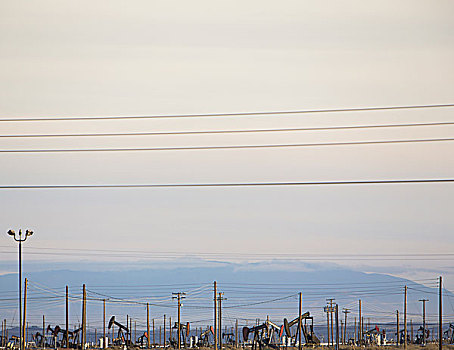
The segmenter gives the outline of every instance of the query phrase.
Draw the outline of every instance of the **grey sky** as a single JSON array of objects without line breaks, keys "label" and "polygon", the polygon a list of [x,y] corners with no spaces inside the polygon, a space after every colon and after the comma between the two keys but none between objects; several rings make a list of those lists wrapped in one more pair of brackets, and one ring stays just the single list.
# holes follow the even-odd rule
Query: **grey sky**
[{"label": "grey sky", "polygon": [[[54,1],[20,2],[1,1],[0,6],[0,117],[12,117],[165,114],[281,110],[444,103],[453,102],[454,88],[453,1],[341,1],[337,2],[187,1]],[[171,251],[306,252],[384,253],[453,251],[453,184],[424,185],[251,189],[201,189],[38,191],[1,191],[0,229],[33,227],[37,233],[27,244],[37,247],[82,247]],[[140,183],[344,180],[398,178],[434,178],[453,177],[452,142],[447,143],[266,150],[198,151],[113,154],[0,154],[0,184]],[[346,113],[328,115],[138,121],[0,123],[1,133],[80,132],[231,129],[443,121],[452,121],[452,109],[435,110]],[[86,139],[20,140],[0,139],[1,149],[51,147],[141,147],[190,145],[321,142],[355,140],[453,137],[454,126],[373,131],[337,131],[288,134],[154,137]],[[451,262],[434,262],[423,262],[422,266],[449,274]],[[412,262],[387,263],[414,269],[398,272],[409,277],[422,265]],[[0,245],[13,245],[9,238],[1,234]],[[369,271],[385,263],[368,262]]]}]

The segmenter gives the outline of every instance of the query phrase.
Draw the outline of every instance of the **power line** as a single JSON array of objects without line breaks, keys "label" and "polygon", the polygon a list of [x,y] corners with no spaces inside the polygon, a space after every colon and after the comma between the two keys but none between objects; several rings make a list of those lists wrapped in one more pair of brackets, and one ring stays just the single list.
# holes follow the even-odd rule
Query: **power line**
[{"label": "power line", "polygon": [[346,146],[380,144],[395,144],[416,143],[441,142],[454,141],[454,138],[435,138],[431,139],[419,139],[397,140],[365,141],[343,142],[315,143],[291,144],[273,144],[251,145],[239,145],[217,146],[200,146],[178,147],[162,147],[140,148],[102,148],[80,149],[20,149],[0,150],[0,153],[61,153],[90,152],[120,152],[143,151],[174,151],[197,150],[208,150],[231,149],[250,149],[273,148],[288,148],[311,147],[334,146]]},{"label": "power line", "polygon": [[181,135],[217,134],[255,133],[293,132],[304,131],[316,131],[339,130],[362,129],[391,128],[414,127],[441,126],[454,125],[454,122],[434,122],[432,123],[418,123],[396,124],[365,125],[349,126],[316,127],[294,128],[255,129],[228,130],[194,131],[180,131],[158,132],[141,132],[119,133],[88,133],[70,134],[66,133],[62,134],[22,134],[0,135],[0,138],[53,138],[76,137],[110,137],[133,136],[148,136]]},{"label": "power line", "polygon": [[454,178],[447,178],[443,179],[418,179],[396,180],[370,180],[348,181],[329,181],[307,182],[271,182],[227,183],[191,183],[169,184],[100,184],[78,185],[1,185],[0,189],[79,189],[102,188],[163,188],[206,187],[256,187],[299,186],[319,186],[342,185],[355,185],[388,184],[410,184],[433,183],[450,183],[454,182]]},{"label": "power line", "polygon": [[450,103],[448,104],[413,105],[401,106],[364,107],[354,108],[317,109],[311,110],[277,111],[264,111],[224,113],[192,114],[160,115],[125,116],[99,116],[77,117],[51,117],[29,118],[8,118],[0,119],[0,122],[28,122],[51,121],[69,121],[98,120],[114,120],[137,119],[179,118],[196,118],[219,117],[230,117],[251,116],[274,115],[303,114],[333,113],[346,112],[378,111],[387,110],[401,110],[418,109],[454,107],[454,103]]}]

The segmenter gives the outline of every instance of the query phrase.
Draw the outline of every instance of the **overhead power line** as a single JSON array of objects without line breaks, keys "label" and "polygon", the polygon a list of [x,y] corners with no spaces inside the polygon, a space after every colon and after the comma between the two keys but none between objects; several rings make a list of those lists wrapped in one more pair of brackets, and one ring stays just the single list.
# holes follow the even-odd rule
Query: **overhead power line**
[{"label": "overhead power line", "polygon": [[371,180],[349,181],[329,181],[307,182],[255,182],[233,183],[191,183],[169,184],[115,184],[67,185],[1,185],[0,189],[74,189],[107,188],[174,188],[193,187],[197,188],[207,187],[267,187],[292,186],[319,186],[342,185],[346,185],[399,184],[447,183],[451,183],[454,182],[454,178],[446,178],[444,179],[425,179],[389,180]]},{"label": "overhead power line", "polygon": [[61,117],[18,118],[6,118],[0,119],[0,122],[29,122],[52,121],[73,121],[96,120],[114,120],[137,119],[182,118],[196,118],[219,117],[232,117],[251,116],[274,115],[305,114],[330,113],[351,112],[377,111],[390,110],[400,110],[454,107],[454,103],[447,104],[412,105],[400,106],[383,106],[369,107],[347,108],[321,109],[307,110],[279,111],[264,111],[221,113],[195,114],[156,115],[128,116],[98,116],[76,117],[65,116]]},{"label": "overhead power line", "polygon": [[146,132],[111,133],[86,133],[42,134],[22,134],[0,135],[0,138],[54,138],[77,137],[106,137],[139,136],[189,135],[210,134],[228,134],[251,133],[263,133],[313,131],[341,130],[362,129],[392,128],[415,127],[440,126],[454,125],[454,122],[434,122],[432,123],[418,123],[396,124],[364,125],[321,127],[288,128],[260,129],[223,130],[190,131]]},{"label": "overhead power line", "polygon": [[343,142],[313,143],[291,144],[272,144],[250,145],[238,145],[216,146],[199,146],[177,147],[159,147],[137,148],[103,148],[71,149],[14,149],[0,150],[0,153],[63,153],[86,152],[115,152],[148,151],[173,151],[196,150],[210,150],[233,149],[249,149],[272,148],[287,148],[310,147],[335,146],[351,146],[360,145],[383,144],[395,144],[416,143],[441,142],[454,141],[454,138],[433,138],[431,139],[418,139],[396,140],[363,141]]}]

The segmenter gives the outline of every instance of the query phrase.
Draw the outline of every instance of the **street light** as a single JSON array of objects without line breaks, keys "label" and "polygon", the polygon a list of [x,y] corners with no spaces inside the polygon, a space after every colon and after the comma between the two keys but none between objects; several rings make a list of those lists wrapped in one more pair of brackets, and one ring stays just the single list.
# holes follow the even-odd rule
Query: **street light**
[{"label": "street light", "polygon": [[25,235],[26,236],[22,236],[22,232],[23,231],[19,230],[18,238],[17,239],[15,231],[11,229],[7,231],[8,235],[12,236],[16,242],[19,242],[19,318],[20,340],[20,350],[23,350],[23,340],[22,317],[22,302],[21,298],[22,290],[22,283],[21,285],[22,277],[22,268],[21,263],[22,247],[21,249],[22,244],[27,238],[33,234],[33,231],[27,229]]}]

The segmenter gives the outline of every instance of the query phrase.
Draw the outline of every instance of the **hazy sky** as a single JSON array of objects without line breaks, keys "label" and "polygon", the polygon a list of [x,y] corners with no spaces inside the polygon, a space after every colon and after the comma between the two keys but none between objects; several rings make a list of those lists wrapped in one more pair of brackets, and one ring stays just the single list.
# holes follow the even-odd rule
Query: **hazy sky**
[{"label": "hazy sky", "polygon": [[[51,116],[142,115],[290,110],[447,103],[454,103],[454,29],[452,1],[278,1],[72,1],[0,2],[0,118]],[[450,253],[454,250],[453,184],[348,186],[344,187],[173,189],[54,190],[4,190],[0,192],[0,231],[12,228],[33,228],[36,233],[27,243],[27,247],[105,248],[170,252],[355,253]],[[77,184],[348,180],[426,178],[453,178],[452,142],[437,143],[328,147],[324,148],[67,154],[0,154],[0,184]],[[29,133],[209,130],[453,121],[451,108],[424,110],[203,119],[199,118],[127,121],[0,123],[1,134]],[[0,139],[0,148],[143,147],[320,142],[453,137],[454,126],[267,134],[57,139]],[[390,272],[411,277],[422,274],[443,275],[454,280],[452,260],[417,262],[343,261],[369,271]],[[0,237],[2,252],[15,252],[12,240],[4,234]],[[72,261],[72,256],[41,255],[33,258]],[[11,271],[8,261],[15,256],[4,253],[1,271]]]}]

